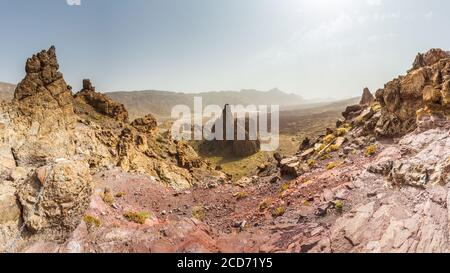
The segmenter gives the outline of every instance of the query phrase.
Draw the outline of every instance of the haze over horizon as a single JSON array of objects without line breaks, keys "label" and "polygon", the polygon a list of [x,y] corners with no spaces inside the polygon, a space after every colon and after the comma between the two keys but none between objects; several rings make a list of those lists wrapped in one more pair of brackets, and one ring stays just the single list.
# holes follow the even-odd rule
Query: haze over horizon
[{"label": "haze over horizon", "polygon": [[70,85],[79,91],[82,78],[90,78],[99,91],[144,90],[148,89],[184,92],[199,92],[248,89],[269,90],[273,88],[300,95],[307,99],[318,98],[346,98],[360,95],[365,85],[374,91],[391,79],[409,69],[416,54],[436,47],[450,50],[450,37],[446,35],[450,20],[447,14],[450,2],[439,0],[424,1],[350,0],[278,0],[218,1],[196,0],[153,0],[111,1],[83,0],[81,6],[68,6],[65,0],[1,0],[4,12],[0,18],[0,35],[2,41],[0,81],[16,83],[24,76],[23,62],[32,53],[56,45],[62,73]]}]

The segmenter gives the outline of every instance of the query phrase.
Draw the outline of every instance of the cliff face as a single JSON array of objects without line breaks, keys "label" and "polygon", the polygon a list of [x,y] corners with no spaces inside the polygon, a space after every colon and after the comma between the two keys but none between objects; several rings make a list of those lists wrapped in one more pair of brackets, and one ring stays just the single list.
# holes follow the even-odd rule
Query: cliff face
[{"label": "cliff face", "polygon": [[16,86],[12,84],[1,82],[0,83],[0,103],[3,99],[3,101],[10,101],[13,97],[14,90]]}]

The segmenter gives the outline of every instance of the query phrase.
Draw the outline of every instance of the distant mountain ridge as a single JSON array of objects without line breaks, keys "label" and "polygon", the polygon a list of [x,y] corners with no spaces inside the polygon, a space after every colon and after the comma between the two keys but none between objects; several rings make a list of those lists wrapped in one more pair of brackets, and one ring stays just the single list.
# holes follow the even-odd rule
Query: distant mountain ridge
[{"label": "distant mountain ridge", "polygon": [[8,100],[12,99],[13,96],[14,90],[16,86],[13,84],[2,82],[0,82],[0,101],[3,100]]},{"label": "distant mountain ridge", "polygon": [[[112,99],[120,103],[124,104],[129,111],[132,117],[136,117],[151,113],[163,117],[170,116],[172,108],[176,105],[186,105],[193,108],[194,101],[194,97],[203,97],[203,105],[218,105],[221,107],[226,104],[237,105],[242,105],[246,106],[251,104],[260,105],[269,105],[292,106],[298,105],[304,103],[304,99],[300,95],[286,93],[278,89],[274,89],[267,91],[261,91],[250,89],[245,89],[240,91],[219,91],[199,93],[186,93],[167,91],[148,90],[140,91],[129,91],[107,92],[105,94]],[[16,86],[12,84],[0,82],[0,100],[9,100],[13,98],[14,90]]]},{"label": "distant mountain ridge", "polygon": [[161,116],[170,116],[172,107],[176,105],[186,105],[193,108],[194,101],[194,97],[203,97],[203,105],[215,105],[224,106],[225,104],[238,105],[270,105],[291,106],[300,104],[305,101],[301,96],[293,94],[289,94],[277,89],[273,89],[268,91],[262,91],[248,89],[239,91],[222,91],[199,93],[180,93],[165,91],[148,90],[144,91],[116,92],[110,92],[106,94],[113,99],[124,104],[132,116],[138,116],[149,112]]}]

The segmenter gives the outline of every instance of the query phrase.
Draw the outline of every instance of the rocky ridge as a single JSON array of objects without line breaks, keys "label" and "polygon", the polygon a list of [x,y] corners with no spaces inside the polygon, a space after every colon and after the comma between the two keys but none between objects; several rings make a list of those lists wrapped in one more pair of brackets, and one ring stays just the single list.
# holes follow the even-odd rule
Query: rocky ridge
[{"label": "rocky ridge", "polygon": [[[150,114],[128,124],[128,114],[123,106],[96,92],[89,80],[83,80],[83,89],[74,96],[59,70],[55,46],[30,57],[26,63],[26,77],[17,85],[12,102],[2,104],[0,110],[0,207],[10,208],[8,213],[3,213],[0,219],[0,249],[9,251],[30,238],[42,237],[51,240],[64,240],[79,224],[89,205],[93,190],[92,175],[100,170],[113,168],[117,166],[126,172],[141,172],[154,177],[154,180],[179,190],[187,189],[206,180],[221,182],[225,175],[213,170],[185,143],[173,141],[168,133],[158,131],[156,121]],[[19,236],[17,242],[10,242],[15,236]],[[24,223],[25,231],[21,227],[20,222]]]},{"label": "rocky ridge", "polygon": [[417,125],[417,121],[440,118],[444,119],[449,113],[450,77],[450,54],[440,49],[433,49],[424,54],[418,54],[412,68],[405,76],[401,76],[386,84],[384,88],[377,91],[376,94],[377,101],[382,105],[382,115],[377,124],[376,134],[381,137],[392,137],[401,136],[415,129]]},{"label": "rocky ridge", "polygon": [[86,103],[91,106],[99,113],[115,119],[121,122],[128,122],[128,113],[124,105],[116,102],[110,99],[105,95],[101,93],[96,92],[94,87],[89,79],[85,79],[83,82],[83,89],[75,95],[75,99],[80,99]]},{"label": "rocky ridge", "polygon": [[[152,143],[149,139],[158,134],[151,117],[142,119],[124,127],[113,118],[96,118],[99,113],[81,99],[75,102],[77,134],[91,131],[93,138],[101,131],[99,147],[117,147],[117,155],[104,156],[93,144],[88,157],[80,136],[76,137],[78,153],[73,158],[88,158],[85,166],[96,173],[89,179],[95,182],[91,189],[93,193],[82,221],[71,221],[80,218],[79,209],[70,210],[61,218],[51,200],[64,209],[73,193],[86,187],[77,177],[86,176],[83,166],[67,170],[67,161],[58,159],[20,175],[15,164],[19,156],[2,153],[2,164],[11,168],[11,177],[24,177],[21,183],[14,179],[2,184],[0,192],[0,207],[12,208],[0,216],[9,223],[1,225],[0,241],[12,235],[18,218],[28,219],[30,231],[35,227],[64,227],[67,235],[61,242],[38,237],[17,249],[24,252],[283,252],[449,252],[448,225],[449,221],[450,125],[445,99],[447,88],[435,82],[447,82],[446,68],[449,54],[440,50],[433,50],[417,58],[408,74],[395,79],[378,92],[372,102],[367,89],[360,104],[347,107],[340,120],[322,136],[315,140],[304,140],[296,157],[286,157],[276,154],[273,160],[258,169],[259,175],[242,184],[227,184],[208,183],[203,187],[182,190],[165,187],[156,177],[122,170],[141,168],[142,155]],[[189,151],[189,146],[175,142],[168,154],[178,168],[195,168],[202,165],[202,161]],[[33,199],[44,200],[37,208],[37,218],[29,211],[24,214],[13,202],[17,187],[20,202]],[[69,186],[55,179],[55,173],[62,173],[73,182],[73,189],[64,194],[57,185]],[[442,81],[419,76],[427,71],[441,71]],[[39,183],[49,186],[49,194],[35,196]],[[431,83],[437,92],[431,92],[442,99],[430,102],[428,89]],[[111,161],[117,163],[115,168],[101,168]],[[64,133],[70,136],[72,132],[69,126]],[[156,158],[164,153],[157,149]],[[2,128],[9,128],[12,123],[4,124]],[[406,119],[405,113],[414,114]],[[75,206],[68,202],[68,208]]]}]

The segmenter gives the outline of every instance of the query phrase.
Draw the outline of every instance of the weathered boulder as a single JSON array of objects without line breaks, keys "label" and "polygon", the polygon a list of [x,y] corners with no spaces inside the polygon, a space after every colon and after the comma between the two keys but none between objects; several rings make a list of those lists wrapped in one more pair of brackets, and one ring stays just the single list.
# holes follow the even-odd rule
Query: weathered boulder
[{"label": "weathered boulder", "polygon": [[178,165],[183,168],[189,169],[206,167],[206,164],[204,160],[200,157],[198,155],[193,148],[186,143],[184,142],[178,142],[177,145],[177,153]]},{"label": "weathered boulder", "polygon": [[289,157],[291,158],[286,158],[282,160],[281,160],[280,164],[281,174],[285,176],[292,177],[296,178],[297,177],[304,173],[301,162],[299,161],[298,157]]},{"label": "weathered boulder", "polygon": [[302,142],[299,148],[299,151],[303,151],[308,149],[311,148],[311,141],[307,136]]},{"label": "weathered boulder", "polygon": [[38,168],[18,190],[18,195],[20,203],[23,209],[22,216],[28,230],[34,233],[45,232],[63,237],[72,231],[76,228],[89,205],[90,199],[92,192],[92,182],[88,164],[78,161],[71,161],[62,159],[52,164]]},{"label": "weathered boulder", "polygon": [[342,115],[346,120],[350,120],[360,115],[363,110],[364,110],[364,106],[362,105],[351,105],[353,106],[348,106],[344,112],[343,111]]},{"label": "weathered boulder", "polygon": [[364,133],[365,135],[373,134],[377,125],[377,124],[381,117],[381,112],[377,112],[372,115],[372,117],[365,122],[363,127]]},{"label": "weathered boulder", "polygon": [[315,153],[316,149],[315,148],[311,148],[306,150],[302,153],[301,153],[300,157],[304,160],[308,159],[311,156]]},{"label": "weathered boulder", "polygon": [[21,211],[17,201],[16,194],[15,196],[16,189],[9,185],[4,184],[0,184],[0,225],[10,222],[15,222],[19,220],[20,215]]},{"label": "weathered boulder", "polygon": [[0,145],[0,177],[4,178],[9,175],[16,166],[16,163],[10,147]]},{"label": "weathered boulder", "polygon": [[375,113],[373,109],[371,107],[367,107],[367,108],[363,110],[359,116],[355,118],[355,123],[357,123],[359,125],[363,124],[371,119]]}]

